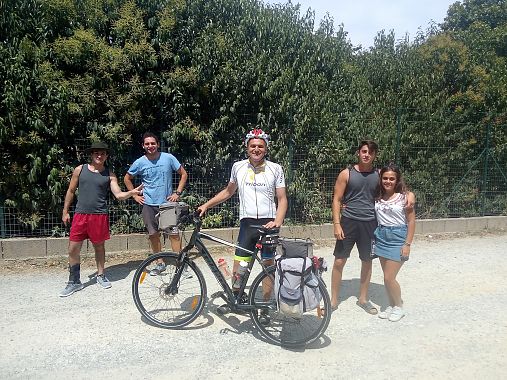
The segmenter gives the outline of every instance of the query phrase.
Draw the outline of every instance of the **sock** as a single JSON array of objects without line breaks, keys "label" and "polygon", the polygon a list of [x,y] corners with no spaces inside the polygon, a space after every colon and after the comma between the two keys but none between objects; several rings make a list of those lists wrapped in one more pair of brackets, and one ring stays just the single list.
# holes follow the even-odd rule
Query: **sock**
[{"label": "sock", "polygon": [[80,282],[80,265],[79,263],[71,266],[69,264],[69,282],[77,283]]}]

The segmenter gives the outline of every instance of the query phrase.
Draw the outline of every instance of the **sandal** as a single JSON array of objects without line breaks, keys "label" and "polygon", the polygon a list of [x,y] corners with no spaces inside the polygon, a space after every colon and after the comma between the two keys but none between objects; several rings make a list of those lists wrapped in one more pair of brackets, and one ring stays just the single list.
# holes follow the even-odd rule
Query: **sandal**
[{"label": "sandal", "polygon": [[357,300],[356,304],[369,314],[374,315],[375,315],[378,313],[378,309],[369,301],[366,302],[362,304],[358,301]]}]

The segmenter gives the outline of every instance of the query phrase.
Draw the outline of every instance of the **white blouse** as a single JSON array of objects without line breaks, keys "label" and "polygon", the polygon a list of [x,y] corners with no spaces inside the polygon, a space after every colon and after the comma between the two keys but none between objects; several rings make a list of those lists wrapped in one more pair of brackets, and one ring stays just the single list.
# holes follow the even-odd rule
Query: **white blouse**
[{"label": "white blouse", "polygon": [[392,226],[407,225],[407,220],[406,215],[404,207],[406,202],[406,196],[400,193],[396,193],[391,199],[386,201],[381,199],[375,202],[375,209],[377,221],[379,225],[386,226]]}]

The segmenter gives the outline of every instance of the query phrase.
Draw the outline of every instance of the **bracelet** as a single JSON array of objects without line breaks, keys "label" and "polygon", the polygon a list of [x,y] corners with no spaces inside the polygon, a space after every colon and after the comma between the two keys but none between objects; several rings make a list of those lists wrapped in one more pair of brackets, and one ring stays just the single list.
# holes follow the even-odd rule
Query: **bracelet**
[{"label": "bracelet", "polygon": [[411,243],[409,243],[405,242],[404,245],[410,247],[411,245]]},{"label": "bracelet", "polygon": [[334,222],[333,224],[335,224],[336,226],[336,224],[340,225],[342,223],[338,222]]},{"label": "bracelet", "polygon": [[179,191],[175,191],[175,194],[179,196],[183,195],[181,194],[183,193]]}]

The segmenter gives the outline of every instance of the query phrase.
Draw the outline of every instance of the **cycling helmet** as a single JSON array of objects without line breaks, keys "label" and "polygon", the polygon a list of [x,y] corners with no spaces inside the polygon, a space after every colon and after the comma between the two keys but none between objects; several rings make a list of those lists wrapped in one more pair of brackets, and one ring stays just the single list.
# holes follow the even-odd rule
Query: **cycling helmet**
[{"label": "cycling helmet", "polygon": [[253,129],[246,134],[245,141],[245,145],[248,146],[248,143],[250,139],[255,138],[263,139],[268,147],[269,143],[270,136],[261,129]]}]

